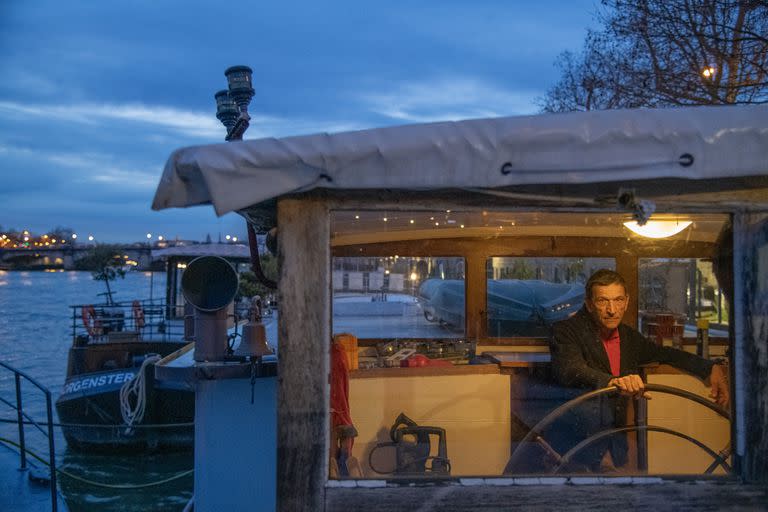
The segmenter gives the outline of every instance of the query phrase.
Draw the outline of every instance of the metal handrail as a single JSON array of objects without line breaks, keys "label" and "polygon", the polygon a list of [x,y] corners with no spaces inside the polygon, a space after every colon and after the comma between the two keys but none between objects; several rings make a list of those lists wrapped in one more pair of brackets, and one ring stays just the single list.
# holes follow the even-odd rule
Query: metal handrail
[{"label": "metal handrail", "polygon": [[[52,511],[56,512],[58,506],[57,493],[55,451],[55,444],[53,426],[52,399],[51,392],[44,386],[26,373],[0,361],[0,365],[13,373],[15,381],[16,404],[17,418],[18,422],[21,469],[26,469],[27,465],[25,440],[24,431],[24,417],[29,418],[23,411],[23,407],[21,389],[21,379],[22,377],[42,391],[46,399],[46,408],[48,423],[48,433],[50,477],[50,482],[52,505]],[[42,431],[37,423],[34,423],[36,427]],[[8,404],[13,408],[12,404]]]},{"label": "metal handrail", "polygon": [[172,341],[183,338],[183,331],[180,324],[174,324],[171,319],[180,317],[180,306],[169,306],[163,299],[144,299],[135,301],[141,306],[142,319],[137,318],[134,307],[134,301],[115,301],[108,303],[79,304],[70,306],[72,311],[71,322],[71,335],[73,340],[79,337],[102,340],[102,333],[96,334],[89,332],[83,322],[82,315],[85,307],[93,307],[104,336],[109,332],[129,331],[138,333],[141,339],[145,340],[152,339],[159,341]]},{"label": "metal handrail", "polygon": [[[97,423],[54,422],[52,427],[66,427],[89,428],[96,429],[101,428],[106,429],[123,428],[127,427],[125,423],[115,423],[111,424]],[[183,427],[190,427],[194,426],[194,422],[181,422],[177,423],[152,424],[146,423],[132,425],[131,428],[135,430],[146,429],[167,429]],[[23,416],[29,420],[24,422],[24,424],[30,424],[35,426],[42,432],[42,426],[48,426],[47,422],[40,423],[33,420],[26,414]],[[18,423],[16,419],[0,418],[0,423]],[[0,401],[8,405],[12,408],[15,408],[10,402],[0,397]],[[44,431],[43,435],[47,435]]]}]

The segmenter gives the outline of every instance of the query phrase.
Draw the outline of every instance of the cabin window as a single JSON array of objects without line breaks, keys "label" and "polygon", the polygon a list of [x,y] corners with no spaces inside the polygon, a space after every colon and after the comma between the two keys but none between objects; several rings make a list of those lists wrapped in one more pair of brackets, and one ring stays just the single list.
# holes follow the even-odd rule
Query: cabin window
[{"label": "cabin window", "polygon": [[[573,314],[583,306],[585,280],[598,268],[614,269],[625,276],[629,300],[623,321],[659,345],[671,345],[695,354],[705,331],[710,345],[705,357],[728,357],[732,274],[726,264],[731,244],[729,214],[671,213],[655,215],[668,224],[685,225],[684,231],[666,238],[651,238],[633,233],[626,225],[632,216],[624,212],[542,211],[531,212],[439,209],[430,211],[333,211],[331,220],[334,351],[338,360],[341,346],[349,372],[348,417],[338,413],[339,402],[332,402],[331,478],[398,479],[522,475],[669,474],[698,475],[711,469],[714,475],[730,472],[730,424],[725,418],[689,399],[658,393],[640,408],[631,399],[613,411],[621,424],[654,426],[629,432],[601,459],[585,463],[570,452],[592,427],[584,418],[606,421],[606,411],[613,407],[607,397],[590,400],[541,428],[536,425],[552,411],[591,389],[564,386],[555,378],[550,362],[549,341],[552,324]],[[710,391],[701,379],[666,365],[651,364],[639,369],[648,383],[674,387],[706,398]],[[720,451],[724,465],[714,461]],[[342,428],[350,420],[355,430]],[[706,450],[686,438],[702,442]]]},{"label": "cabin window", "polygon": [[584,284],[591,273],[602,268],[615,269],[614,258],[540,257],[495,257],[487,259],[486,272],[488,281],[486,300],[488,337],[548,337],[553,323],[567,318],[581,309],[584,301]]},{"label": "cabin window", "polygon": [[718,280],[712,259],[697,258],[641,258],[638,263],[639,287],[638,303],[640,328],[643,333],[666,345],[678,346],[685,345],[695,345],[697,327],[704,322],[710,332],[710,346],[719,345],[727,345],[730,307],[728,300]]},{"label": "cabin window", "polygon": [[332,281],[333,285],[333,324],[332,329],[334,333],[350,333],[360,339],[378,339],[407,340],[413,338],[455,338],[464,336],[465,298],[464,292],[465,266],[464,259],[455,257],[403,257],[396,255],[372,257],[333,257]]}]

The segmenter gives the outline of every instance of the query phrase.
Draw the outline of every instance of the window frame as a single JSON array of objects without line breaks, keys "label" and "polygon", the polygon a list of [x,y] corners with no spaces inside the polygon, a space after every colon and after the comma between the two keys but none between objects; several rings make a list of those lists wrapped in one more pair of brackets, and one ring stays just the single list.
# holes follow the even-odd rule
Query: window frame
[{"label": "window frame", "polygon": [[[630,297],[638,297],[638,264],[640,258],[662,257],[677,258],[710,258],[715,256],[717,245],[700,242],[687,242],[683,240],[657,241],[646,241],[635,239],[608,239],[581,237],[526,236],[518,237],[505,236],[490,240],[472,237],[432,239],[374,243],[352,246],[336,246],[331,248],[331,257],[357,256],[370,257],[399,256],[422,257],[464,257],[466,267],[465,336],[475,340],[481,345],[547,345],[547,339],[542,337],[497,338],[488,336],[486,312],[487,291],[486,274],[487,259],[495,257],[534,257],[538,256],[587,258],[591,257],[616,258],[616,271],[624,276]],[[634,328],[638,325],[637,300],[626,311],[624,322]],[[660,242],[665,245],[663,251],[659,247]],[[375,343],[376,339],[370,337],[371,343]],[[589,252],[584,247],[593,247]],[[585,213],[574,210],[574,214]]]}]

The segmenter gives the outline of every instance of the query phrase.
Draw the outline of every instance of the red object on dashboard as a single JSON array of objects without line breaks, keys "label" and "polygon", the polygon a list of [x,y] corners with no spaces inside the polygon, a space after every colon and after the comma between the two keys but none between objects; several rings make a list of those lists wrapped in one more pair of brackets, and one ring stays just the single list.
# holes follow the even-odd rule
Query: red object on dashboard
[{"label": "red object on dashboard", "polygon": [[449,361],[438,359],[431,359],[426,356],[422,354],[415,354],[400,362],[401,367],[413,367],[436,366],[453,366]]}]

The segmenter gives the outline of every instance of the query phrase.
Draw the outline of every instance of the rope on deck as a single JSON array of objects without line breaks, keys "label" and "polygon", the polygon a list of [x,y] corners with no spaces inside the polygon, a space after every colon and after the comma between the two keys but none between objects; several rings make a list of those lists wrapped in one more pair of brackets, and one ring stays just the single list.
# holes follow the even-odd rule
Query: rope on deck
[{"label": "rope on deck", "polygon": [[122,418],[130,431],[134,424],[140,423],[144,416],[147,399],[146,394],[146,368],[161,359],[159,355],[155,354],[146,356],[143,362],[135,377],[122,385],[119,394]]}]

